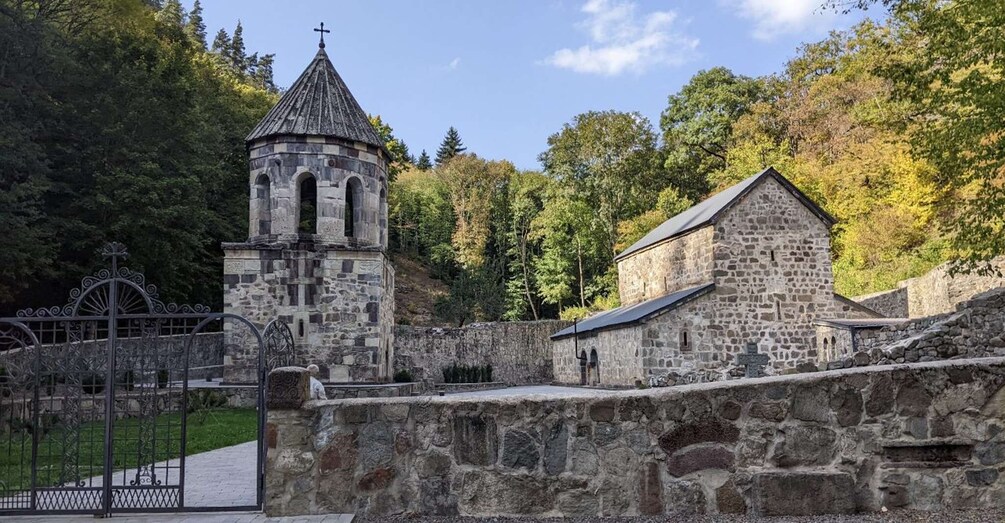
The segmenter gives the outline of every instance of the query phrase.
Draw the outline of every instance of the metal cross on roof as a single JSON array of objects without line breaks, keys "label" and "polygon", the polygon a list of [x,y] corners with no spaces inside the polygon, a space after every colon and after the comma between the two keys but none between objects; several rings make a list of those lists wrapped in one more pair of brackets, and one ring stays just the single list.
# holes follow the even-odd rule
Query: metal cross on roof
[{"label": "metal cross on roof", "polygon": [[746,353],[737,355],[736,361],[738,365],[743,365],[745,368],[745,377],[751,378],[764,376],[763,367],[769,363],[770,359],[769,355],[758,353],[758,348],[756,342],[748,342],[746,346]]},{"label": "metal cross on roof", "polygon": [[331,33],[331,31],[324,29],[324,24],[322,21],[320,24],[320,28],[314,28],[313,31],[321,33],[320,37],[319,48],[325,48],[324,35],[326,33]]}]

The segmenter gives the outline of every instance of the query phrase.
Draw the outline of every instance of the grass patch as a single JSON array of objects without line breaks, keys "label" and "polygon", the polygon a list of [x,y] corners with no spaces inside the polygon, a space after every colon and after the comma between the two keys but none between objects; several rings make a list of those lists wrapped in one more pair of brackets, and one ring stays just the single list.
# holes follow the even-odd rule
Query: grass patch
[{"label": "grass patch", "polygon": [[[59,486],[75,479],[63,475],[64,454],[74,448],[81,480],[103,474],[105,421],[83,423],[75,432],[55,422],[39,442],[37,462],[37,486]],[[176,413],[158,415],[151,423],[143,426],[134,418],[115,420],[113,427],[113,466],[115,470],[136,468],[143,454],[143,463],[151,462],[146,457],[152,450],[155,462],[179,457],[181,453],[181,415]],[[258,434],[257,413],[255,409],[216,409],[188,414],[186,456],[256,440]],[[26,429],[15,433],[0,433],[0,492],[11,493],[28,489],[31,484],[31,435]],[[145,446],[140,445],[140,441],[154,442]]]}]

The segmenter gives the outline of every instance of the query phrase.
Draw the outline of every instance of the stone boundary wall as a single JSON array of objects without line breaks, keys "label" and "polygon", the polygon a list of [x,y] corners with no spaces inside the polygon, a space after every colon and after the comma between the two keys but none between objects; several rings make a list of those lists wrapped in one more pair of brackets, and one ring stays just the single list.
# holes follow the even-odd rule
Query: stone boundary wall
[{"label": "stone boundary wall", "polygon": [[899,287],[899,288],[853,297],[852,300],[877,312],[888,318],[905,318],[909,316],[908,305],[908,287]]},{"label": "stone boundary wall", "polygon": [[294,369],[282,390],[270,390],[267,433],[266,512],[271,516],[329,513],[487,516],[687,515],[709,513],[742,513],[765,516],[878,511],[881,507],[932,510],[1000,506],[1005,479],[999,470],[1005,463],[1005,358],[870,367],[659,389],[610,392],[595,396],[468,398],[409,398],[282,403],[290,396],[306,397],[305,370]]},{"label": "stone boundary wall", "polygon": [[399,325],[395,328],[394,369],[408,369],[416,381],[430,380],[436,383],[443,383],[442,368],[455,363],[467,365],[482,365],[491,364],[493,368],[493,380],[514,384],[538,384],[551,382],[553,378],[551,335],[568,326],[571,322],[552,320],[543,321],[478,323],[459,328],[436,328]]},{"label": "stone boundary wall", "polygon": [[[190,379],[222,378],[224,358],[224,332],[202,332],[194,336],[190,352],[188,365]],[[184,363],[181,359],[183,355],[183,346],[190,334],[182,334],[171,336],[160,336],[146,340],[146,367],[153,365],[152,360],[172,373],[172,379],[181,379]],[[139,338],[119,338],[116,356],[116,368],[119,373],[132,369],[140,371]],[[107,339],[79,341],[76,352],[89,368],[105,369]],[[14,360],[8,365],[15,368],[32,369],[31,362],[23,362],[24,357],[33,358],[33,352],[14,349],[0,355],[0,367],[5,366],[5,361]],[[138,374],[135,378],[137,383],[156,380],[156,368],[146,368],[146,374]],[[49,351],[46,347],[60,347],[56,345],[43,345],[43,358]]]},{"label": "stone boundary wall", "polygon": [[856,332],[856,348],[861,352],[868,352],[873,363],[899,363],[954,358],[969,358],[993,356],[1005,356],[1005,287],[986,292],[959,304],[955,313],[919,319],[900,325]]},{"label": "stone boundary wall", "polygon": [[950,263],[943,264],[920,276],[899,282],[896,289],[856,297],[852,299],[889,317],[919,318],[952,312],[958,304],[986,291],[1005,286],[1005,256],[990,262],[990,268],[1001,272],[1001,274],[958,274],[952,277],[949,273]]}]

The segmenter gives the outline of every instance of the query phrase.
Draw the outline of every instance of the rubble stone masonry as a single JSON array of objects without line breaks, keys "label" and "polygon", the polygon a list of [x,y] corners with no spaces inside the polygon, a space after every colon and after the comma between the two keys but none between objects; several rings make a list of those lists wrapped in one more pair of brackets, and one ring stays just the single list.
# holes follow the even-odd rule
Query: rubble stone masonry
[{"label": "rubble stone masonry", "polygon": [[453,399],[449,397],[370,399],[313,402],[292,410],[268,411],[265,508],[269,516],[352,512],[372,517],[407,514],[414,516],[538,516],[543,517],[726,514],[766,516],[866,512],[888,509],[942,510],[1001,506],[1005,497],[1005,375],[1005,358],[880,366],[677,387],[580,395]]}]

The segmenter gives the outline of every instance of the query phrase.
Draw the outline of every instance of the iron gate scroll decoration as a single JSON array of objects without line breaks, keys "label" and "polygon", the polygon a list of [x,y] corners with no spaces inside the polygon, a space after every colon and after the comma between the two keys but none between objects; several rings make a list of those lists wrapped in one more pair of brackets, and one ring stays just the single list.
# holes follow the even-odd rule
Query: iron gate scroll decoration
[{"label": "iron gate scroll decoration", "polygon": [[262,505],[264,482],[264,344],[261,332],[248,319],[232,314],[210,312],[209,307],[164,303],[159,299],[156,287],[146,283],[144,276],[118,264],[129,256],[123,244],[110,243],[100,251],[111,266],[83,279],[63,306],[21,310],[12,318],[0,318],[0,446],[0,456],[7,454],[6,462],[0,460],[0,515],[26,513],[84,513],[106,515],[116,512],[153,512],[191,510],[185,503],[185,462],[190,354],[195,335],[227,319],[245,325],[254,335],[259,348],[257,484],[255,505],[240,507],[198,507],[202,510],[258,509]]}]

